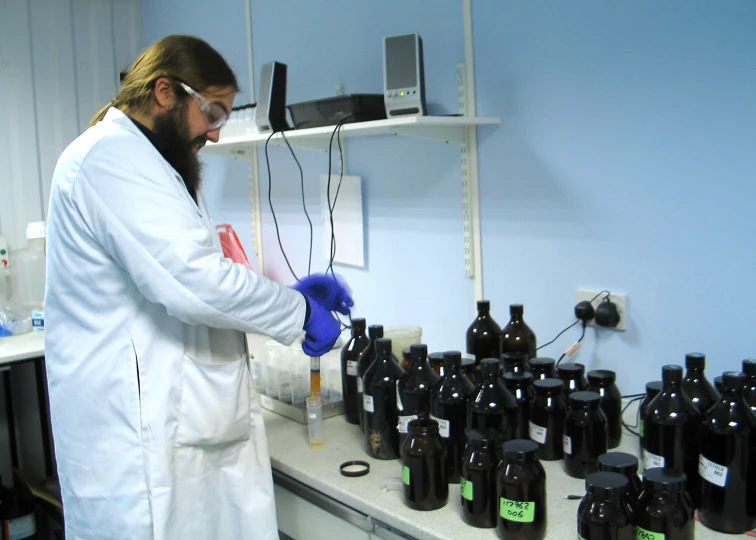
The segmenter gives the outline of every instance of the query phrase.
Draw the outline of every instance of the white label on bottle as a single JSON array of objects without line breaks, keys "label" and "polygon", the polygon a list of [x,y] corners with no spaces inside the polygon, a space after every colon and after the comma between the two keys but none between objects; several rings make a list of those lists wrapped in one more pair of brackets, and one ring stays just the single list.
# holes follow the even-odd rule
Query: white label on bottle
[{"label": "white label on bottle", "polygon": [[363,385],[362,378],[360,377],[358,377],[357,382],[357,392],[359,393],[363,393]]},{"label": "white label on bottle", "polygon": [[315,413],[309,413],[308,416],[308,418],[313,420],[317,418],[317,414]]},{"label": "white label on bottle", "polygon": [[30,515],[8,521],[8,536],[9,540],[20,540],[34,536],[36,533],[36,523],[34,514],[28,514]]},{"label": "white label on bottle", "polygon": [[272,409],[273,407],[273,403],[272,399],[268,396],[264,395],[260,395],[260,402],[262,407],[268,409]]},{"label": "white label on bottle", "polygon": [[564,435],[563,436],[563,452],[568,455],[572,455],[572,442],[571,437]]},{"label": "white label on bottle", "polygon": [[374,411],[373,397],[366,394],[363,394],[363,409],[367,412],[373,413]]},{"label": "white label on bottle", "polygon": [[539,426],[530,421],[529,424],[529,438],[541,444],[545,444],[546,440],[547,432],[547,428]]},{"label": "white label on bottle", "polygon": [[397,428],[399,433],[403,433],[404,434],[408,432],[408,426],[409,422],[419,417],[416,415],[409,416],[398,416],[398,423]]},{"label": "white label on bottle", "polygon": [[699,465],[698,470],[701,477],[711,483],[723,488],[726,486],[728,468],[715,463],[709,460],[702,455],[699,455]]},{"label": "white label on bottle", "polygon": [[660,467],[664,467],[665,463],[665,458],[652,453],[644,449],[643,450],[643,456],[644,469],[656,468]]},{"label": "white label on bottle", "polygon": [[399,382],[397,379],[396,384],[396,401],[397,407],[399,411],[403,411],[403,406],[399,391]]},{"label": "white label on bottle", "polygon": [[32,331],[44,331],[44,311],[31,311],[32,327]]},{"label": "white label on bottle", "polygon": [[441,419],[431,415],[430,418],[434,420],[438,423],[439,427],[439,434],[444,438],[449,438],[450,434],[450,424],[448,420]]},{"label": "white label on bottle", "polygon": [[359,362],[350,360],[351,361],[347,361],[346,367],[346,371],[347,375],[352,376],[358,376],[358,363]]}]

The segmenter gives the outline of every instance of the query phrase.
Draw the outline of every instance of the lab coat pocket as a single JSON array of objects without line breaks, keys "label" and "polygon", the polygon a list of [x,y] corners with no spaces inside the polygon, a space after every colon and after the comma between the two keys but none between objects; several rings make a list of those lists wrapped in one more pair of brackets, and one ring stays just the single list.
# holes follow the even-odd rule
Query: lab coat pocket
[{"label": "lab coat pocket", "polygon": [[180,413],[176,438],[176,446],[207,446],[225,444],[250,439],[250,377],[246,362],[240,361],[225,363],[200,363],[189,357],[184,355],[183,366]]}]

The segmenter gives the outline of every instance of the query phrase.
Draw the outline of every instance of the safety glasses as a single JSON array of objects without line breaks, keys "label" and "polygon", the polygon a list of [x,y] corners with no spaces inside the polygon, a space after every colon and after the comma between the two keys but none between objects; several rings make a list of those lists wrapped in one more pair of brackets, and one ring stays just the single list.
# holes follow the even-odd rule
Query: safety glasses
[{"label": "safety glasses", "polygon": [[183,82],[179,82],[182,88],[193,98],[197,101],[208,122],[208,131],[213,131],[222,128],[228,120],[228,115],[224,107],[218,103],[207,100],[196,91]]}]

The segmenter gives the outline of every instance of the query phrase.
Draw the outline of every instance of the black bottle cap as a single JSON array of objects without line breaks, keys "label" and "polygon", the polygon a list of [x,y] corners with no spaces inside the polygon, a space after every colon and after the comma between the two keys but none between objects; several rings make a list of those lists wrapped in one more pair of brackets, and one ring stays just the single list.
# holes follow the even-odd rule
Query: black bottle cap
[{"label": "black bottle cap", "polygon": [[382,325],[370,325],[368,328],[368,334],[371,339],[378,339],[383,337],[384,333],[384,329]]},{"label": "black bottle cap", "polygon": [[528,353],[513,351],[515,352],[505,352],[500,355],[501,360],[509,364],[520,363],[526,361],[528,357]]},{"label": "black bottle cap", "polygon": [[683,374],[683,368],[678,365],[666,365],[662,367],[662,379],[663,383],[673,383],[680,384],[682,380]]},{"label": "black bottle cap", "polygon": [[402,356],[407,359],[411,358],[411,352],[410,348],[405,348],[403,349],[402,350]]},{"label": "black bottle cap", "polygon": [[687,369],[705,369],[705,355],[700,353],[688,353],[685,357],[685,365]]},{"label": "black bottle cap", "polygon": [[645,470],[643,474],[644,480],[644,485],[654,491],[670,491],[674,492],[684,490],[686,482],[686,475],[680,472],[676,472],[662,468],[651,468]]},{"label": "black bottle cap", "polygon": [[390,353],[391,351],[392,343],[391,339],[387,338],[380,338],[376,340],[376,349],[377,353],[383,353],[387,352]]},{"label": "black bottle cap", "polygon": [[480,361],[479,368],[482,374],[486,375],[489,374],[498,375],[501,365],[499,360],[494,358],[487,358]]},{"label": "black bottle cap", "polygon": [[615,383],[616,379],[616,373],[611,370],[605,370],[592,370],[587,373],[587,378],[589,382],[593,385],[598,386],[607,386]]},{"label": "black bottle cap", "polygon": [[539,444],[533,440],[516,439],[505,442],[502,447],[504,459],[515,462],[526,463],[532,463],[537,459],[539,448]]},{"label": "black bottle cap", "polygon": [[498,444],[502,437],[501,433],[492,429],[478,430],[480,429],[473,429],[466,432],[468,449],[481,451],[490,448],[495,448]]},{"label": "black bottle cap", "polygon": [[585,482],[586,492],[592,494],[599,499],[603,499],[625,495],[629,481],[624,475],[614,472],[595,472],[587,476]]},{"label": "black bottle cap", "polygon": [[423,344],[414,344],[410,346],[410,356],[415,359],[422,359],[427,357],[427,345]]},{"label": "black bottle cap", "polygon": [[650,400],[652,399],[662,391],[663,385],[663,381],[653,381],[646,383],[645,390],[646,388],[646,394]]},{"label": "black bottle cap", "polygon": [[524,306],[521,304],[511,304],[510,307],[510,315],[523,315],[524,311]]},{"label": "black bottle cap", "polygon": [[479,300],[481,301],[477,301],[477,307],[478,311],[483,311],[488,312],[490,309],[490,301],[486,300]]},{"label": "black bottle cap", "polygon": [[439,426],[437,421],[431,418],[424,417],[422,418],[418,418],[410,421],[408,425],[408,433],[415,435],[434,435],[439,433]]},{"label": "black bottle cap", "polygon": [[745,359],[742,363],[742,370],[747,376],[751,377],[756,376],[756,359]]},{"label": "black bottle cap", "polygon": [[[447,351],[442,354],[442,359],[444,368],[453,367],[459,368],[461,365],[461,353],[458,351]],[[436,354],[441,354],[441,353],[433,353]]]},{"label": "black bottle cap", "polygon": [[716,390],[721,394],[724,388],[723,387],[723,377],[721,376],[716,376],[713,381]]},{"label": "black bottle cap", "polygon": [[569,395],[569,401],[570,407],[579,408],[598,407],[601,399],[601,397],[597,392],[589,391],[578,391]]},{"label": "black bottle cap", "polygon": [[722,376],[723,386],[723,390],[735,390],[740,391],[744,387],[747,380],[747,376],[743,373],[732,371],[724,372]]},{"label": "black bottle cap", "polygon": [[614,472],[629,476],[637,473],[639,465],[639,461],[634,455],[622,452],[608,452],[598,456],[598,470],[606,472]]},{"label": "black bottle cap", "polygon": [[529,362],[532,367],[537,367],[546,370],[553,370],[555,365],[555,359],[546,357],[537,357],[530,360]]},{"label": "black bottle cap", "polygon": [[548,378],[534,381],[533,386],[536,392],[540,395],[552,396],[561,394],[563,390],[564,384],[560,379]]},{"label": "black bottle cap", "polygon": [[564,363],[557,366],[557,373],[561,376],[567,376],[571,377],[578,376],[582,376],[585,372],[585,365],[578,363]]},{"label": "black bottle cap", "polygon": [[363,318],[352,318],[351,321],[352,333],[360,332],[364,332],[366,328],[366,320]]},{"label": "black bottle cap", "polygon": [[516,388],[524,386],[527,386],[532,383],[533,379],[532,373],[528,372],[507,372],[502,375],[502,378],[507,388]]}]

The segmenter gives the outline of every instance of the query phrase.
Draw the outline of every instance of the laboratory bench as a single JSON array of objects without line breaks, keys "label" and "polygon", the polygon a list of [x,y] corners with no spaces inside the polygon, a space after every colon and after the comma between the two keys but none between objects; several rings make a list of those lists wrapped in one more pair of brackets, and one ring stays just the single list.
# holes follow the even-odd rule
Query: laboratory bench
[{"label": "laboratory bench", "polygon": [[[370,458],[364,449],[364,436],[359,427],[348,423],[342,415],[323,420],[324,447],[314,450],[309,447],[306,426],[272,412],[263,410],[274,477],[279,528],[284,534],[297,540],[382,539],[392,540],[406,538],[449,540],[498,538],[496,530],[474,528],[463,522],[459,486],[450,484],[449,501],[443,509],[427,512],[411,510],[402,501],[400,460],[383,461]],[[550,540],[574,540],[577,536],[576,514],[580,500],[567,500],[566,495],[585,495],[584,480],[569,477],[564,471],[562,460],[542,463],[547,473],[548,526],[546,538]],[[364,460],[370,464],[370,473],[362,477],[353,478],[340,475],[339,464],[351,460]],[[639,455],[639,442],[636,436],[624,431],[621,446],[614,450]],[[696,539],[703,540],[734,538],[705,528],[701,523],[696,523]]]}]

